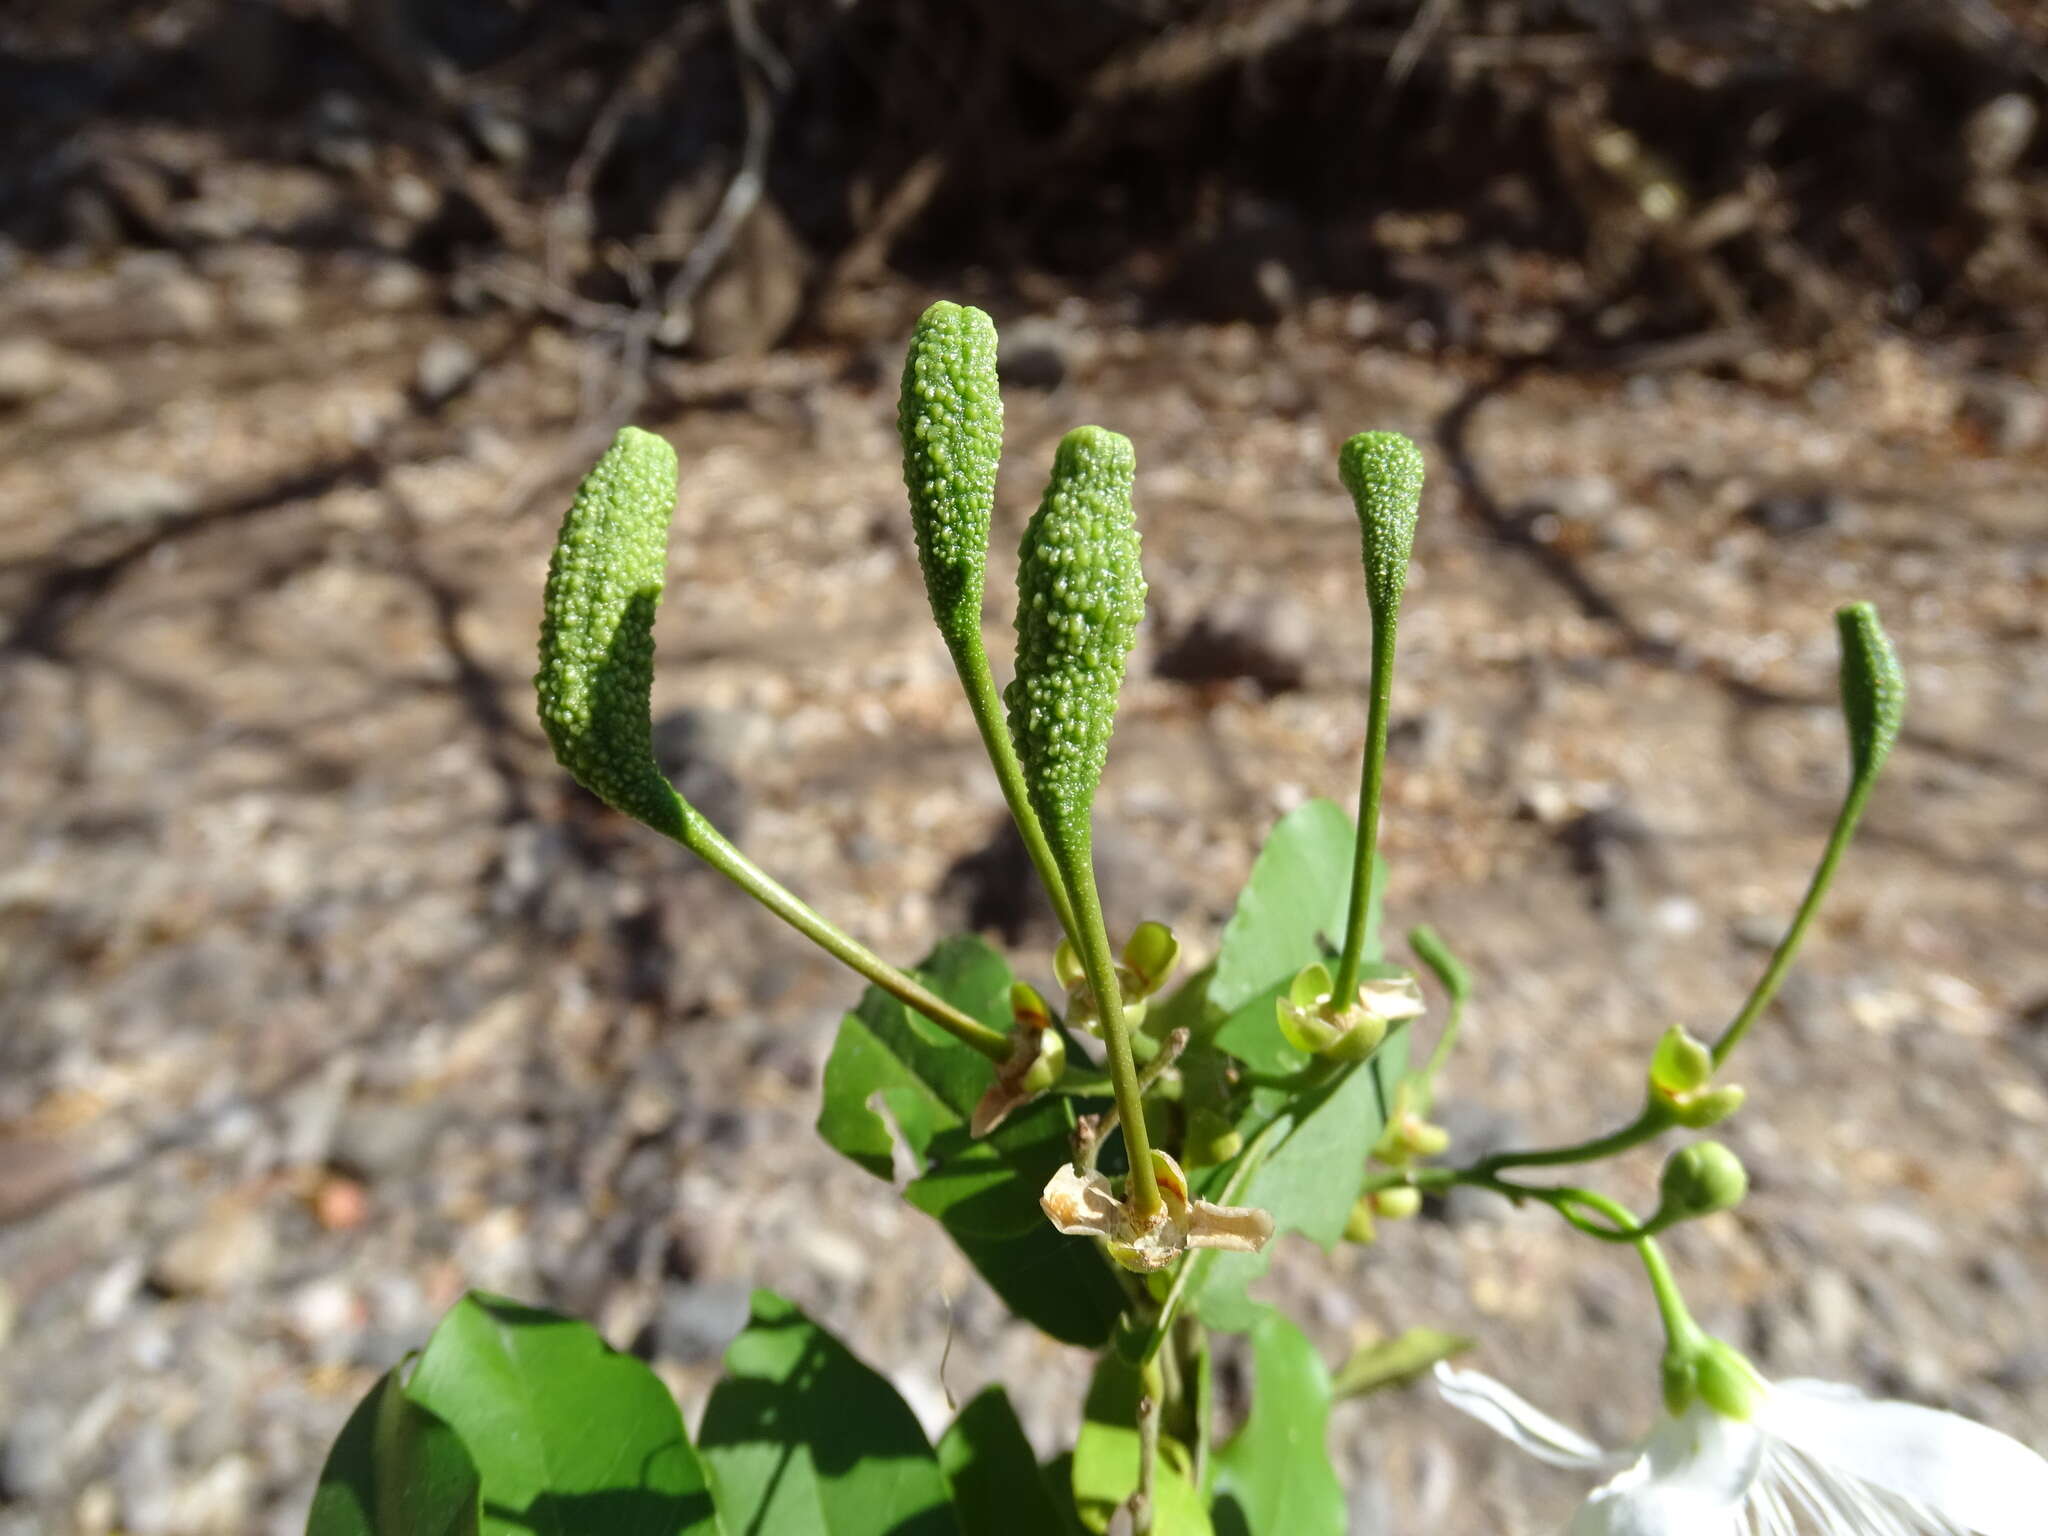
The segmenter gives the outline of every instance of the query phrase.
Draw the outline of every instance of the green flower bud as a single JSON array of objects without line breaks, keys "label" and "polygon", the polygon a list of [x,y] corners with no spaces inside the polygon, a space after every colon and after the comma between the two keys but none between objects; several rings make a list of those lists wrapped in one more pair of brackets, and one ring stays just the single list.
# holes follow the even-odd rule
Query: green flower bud
[{"label": "green flower bud", "polygon": [[1393,1116],[1375,1144],[1372,1155],[1382,1162],[1398,1167],[1404,1167],[1416,1161],[1439,1156],[1449,1148],[1451,1137],[1447,1130],[1410,1111],[1402,1109]]},{"label": "green flower bud", "polygon": [[[1180,945],[1168,925],[1153,921],[1139,923],[1121,952],[1122,968],[1119,978],[1121,984],[1123,974],[1131,975],[1136,984],[1136,996],[1148,997],[1158,992],[1170,976],[1179,956]],[[1126,990],[1125,1001],[1129,1002],[1133,994]]]},{"label": "green flower bud", "polygon": [[1746,1099],[1745,1090],[1736,1085],[1711,1086],[1715,1067],[1711,1049],[1679,1025],[1673,1025],[1663,1034],[1654,1050],[1648,1076],[1651,1104],[1658,1106],[1677,1124],[1693,1129],[1705,1129],[1731,1116]]},{"label": "green flower bud", "polygon": [[1743,1421],[1751,1419],[1762,1405],[1768,1388],[1762,1376],[1744,1356],[1721,1340],[1709,1339],[1693,1357],[1695,1383],[1699,1396],[1722,1417]]},{"label": "green flower bud", "polygon": [[980,639],[988,543],[1002,434],[1003,413],[997,373],[997,337],[991,317],[977,309],[940,300],[925,311],[913,333],[902,376],[898,423],[917,551],[933,616],[944,640],[956,653]]},{"label": "green flower bud", "polygon": [[1005,694],[1010,730],[1016,742],[1029,797],[1049,840],[1074,865],[1082,862],[1092,842],[1090,815],[1109,745],[1125,662],[1143,612],[1146,589],[1140,566],[1140,542],[1130,505],[1135,460],[1129,439],[1098,427],[1080,427],[1063,437],[1043,502],[1025,530],[1020,551],[1016,673]]},{"label": "green flower bud", "polygon": [[1705,1129],[1716,1125],[1733,1115],[1746,1100],[1746,1090],[1739,1085],[1730,1084],[1695,1092],[1686,1096],[1684,1103],[1673,1105],[1673,1113],[1679,1125],[1689,1129]]},{"label": "green flower bud", "polygon": [[1065,1039],[1057,1030],[1045,1029],[1039,1035],[1038,1055],[1021,1079],[1021,1089],[1026,1095],[1041,1093],[1056,1085],[1063,1076],[1067,1060],[1067,1048]]},{"label": "green flower bud", "polygon": [[1683,1147],[1670,1154],[1660,1174],[1660,1219],[1693,1219],[1731,1209],[1742,1201],[1748,1190],[1747,1172],[1735,1154],[1718,1142],[1703,1140]]},{"label": "green flower bud", "polygon": [[1353,435],[1340,450],[1339,475],[1355,503],[1360,521],[1368,598],[1375,615],[1388,616],[1398,609],[1411,558],[1424,475],[1424,462],[1416,444],[1398,433],[1379,431]]},{"label": "green flower bud", "polygon": [[1377,1239],[1377,1224],[1371,1196],[1361,1196],[1351,1209],[1342,1236],[1345,1241],[1364,1246],[1372,1244]]},{"label": "green flower bud", "polygon": [[1244,1137],[1220,1111],[1202,1105],[1189,1113],[1183,1148],[1186,1164],[1190,1167],[1216,1166],[1228,1162],[1243,1149]]},{"label": "green flower bud", "polygon": [[1422,1203],[1422,1193],[1411,1186],[1401,1185],[1375,1191],[1369,1198],[1374,1212],[1379,1218],[1387,1220],[1409,1220],[1419,1213]]},{"label": "green flower bud", "polygon": [[1874,605],[1863,602],[1843,606],[1836,614],[1841,650],[1840,689],[1850,746],[1853,777],[1860,782],[1872,778],[1882,766],[1900,731],[1906,697],[1904,674],[1890,640],[1881,626]]},{"label": "green flower bud", "polygon": [[1674,1024],[1661,1037],[1654,1051],[1650,1071],[1651,1086],[1668,1099],[1700,1089],[1711,1080],[1715,1068],[1710,1047],[1691,1036],[1682,1025]]},{"label": "green flower bud", "polygon": [[681,799],[658,766],[652,752],[650,702],[654,658],[653,623],[665,582],[668,526],[678,491],[676,452],[664,439],[628,425],[582,481],[560,528],[546,581],[536,684],[540,721],[558,760],[580,784],[611,806],[678,840],[696,813]]},{"label": "green flower bud", "polygon": [[1013,1022],[1019,1030],[1042,1032],[1050,1026],[1051,1020],[1050,1010],[1036,989],[1023,982],[1013,982],[1009,992]]}]

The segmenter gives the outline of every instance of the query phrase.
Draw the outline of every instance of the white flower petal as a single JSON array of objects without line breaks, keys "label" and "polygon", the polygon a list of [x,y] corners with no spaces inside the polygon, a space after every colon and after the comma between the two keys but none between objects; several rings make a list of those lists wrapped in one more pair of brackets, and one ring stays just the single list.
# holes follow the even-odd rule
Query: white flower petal
[{"label": "white flower petal", "polygon": [[2048,1460],[2006,1435],[1953,1414],[1902,1402],[1869,1399],[1834,1384],[1789,1380],[1772,1385],[1757,1419],[1767,1432],[1829,1471],[1854,1477],[1980,1536],[2040,1536],[2048,1517]]},{"label": "white flower petal", "polygon": [[1476,1371],[1466,1370],[1439,1363],[1434,1370],[1435,1383],[1446,1402],[1507,1438],[1529,1454],[1555,1467],[1580,1470],[1610,1471],[1626,1464],[1627,1456],[1606,1451],[1586,1437],[1555,1420],[1494,1379]]}]

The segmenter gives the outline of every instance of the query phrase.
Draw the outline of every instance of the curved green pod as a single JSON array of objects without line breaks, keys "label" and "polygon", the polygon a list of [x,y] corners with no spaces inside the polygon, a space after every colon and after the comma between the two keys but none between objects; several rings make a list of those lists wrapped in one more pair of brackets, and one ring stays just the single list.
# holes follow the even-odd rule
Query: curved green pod
[{"label": "curved green pod", "polygon": [[1404,435],[1386,430],[1356,434],[1341,447],[1339,462],[1340,478],[1353,499],[1361,522],[1362,547],[1368,597],[1375,615],[1390,615],[1398,608],[1412,555],[1425,466],[1418,447]]},{"label": "curved green pod", "polygon": [[1044,499],[1026,529],[1020,549],[1016,674],[1005,693],[1010,729],[1016,741],[1032,805],[1054,847],[1068,860],[1085,862],[1090,845],[1090,811],[1106,759],[1125,663],[1143,613],[1146,590],[1131,499],[1135,456],[1129,439],[1098,426],[1071,430],[1060,442]]},{"label": "curved green pod", "polygon": [[652,752],[650,705],[654,657],[652,626],[664,587],[668,525],[678,493],[678,458],[668,441],[628,425],[584,478],[562,523],[546,580],[537,685],[540,721],[558,760],[579,783],[613,807],[678,840],[686,840],[687,824],[694,814],[659,769]]},{"label": "curved green pod", "polygon": [[997,334],[991,318],[981,310],[942,300],[930,305],[918,322],[906,357],[899,398],[898,422],[917,553],[934,619],[950,650],[979,652],[987,555],[1003,424],[997,365]]}]

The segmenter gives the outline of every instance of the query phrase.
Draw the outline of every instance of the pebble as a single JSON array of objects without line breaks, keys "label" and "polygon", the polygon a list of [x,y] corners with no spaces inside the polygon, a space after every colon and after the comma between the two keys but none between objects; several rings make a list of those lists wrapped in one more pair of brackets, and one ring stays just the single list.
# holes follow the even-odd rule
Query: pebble
[{"label": "pebble", "polygon": [[1241,680],[1252,682],[1267,697],[1301,688],[1316,650],[1316,633],[1306,606],[1263,595],[1227,600],[1199,616],[1161,649],[1154,666],[1159,676],[1194,685]]},{"label": "pebble", "polygon": [[51,1404],[30,1402],[16,1411],[0,1443],[0,1495],[11,1500],[45,1499],[63,1487],[68,1478],[63,1452],[66,1423],[63,1414]]},{"label": "pebble", "polygon": [[443,335],[431,339],[423,350],[416,366],[415,381],[418,394],[430,404],[444,401],[469,382],[481,364],[474,349],[456,337]]},{"label": "pebble", "polygon": [[276,1236],[263,1212],[252,1206],[229,1201],[218,1204],[202,1223],[177,1235],[160,1253],[148,1276],[154,1286],[172,1296],[217,1295],[252,1283],[267,1274],[276,1258]]},{"label": "pebble", "polygon": [[153,471],[99,473],[80,499],[78,511],[85,522],[97,524],[130,524],[182,516],[195,511],[201,501],[198,489],[186,481]]},{"label": "pebble", "polygon": [[1757,497],[1742,512],[1744,520],[1776,537],[1793,537],[1820,529],[1835,521],[1840,511],[1840,498],[1833,490],[1822,487],[1772,490]]},{"label": "pebble", "polygon": [[64,385],[70,366],[70,358],[58,348],[41,338],[25,336],[0,341],[0,407],[18,407],[55,393]]}]

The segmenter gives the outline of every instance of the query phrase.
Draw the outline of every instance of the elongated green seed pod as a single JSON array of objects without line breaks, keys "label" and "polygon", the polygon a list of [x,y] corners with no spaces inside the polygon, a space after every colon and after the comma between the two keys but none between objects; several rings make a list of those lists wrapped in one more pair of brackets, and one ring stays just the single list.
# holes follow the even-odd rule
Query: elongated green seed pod
[{"label": "elongated green seed pod", "polygon": [[1044,499],[1026,529],[1020,548],[1016,673],[1004,696],[1032,804],[1053,846],[1072,862],[1083,862],[1091,842],[1089,816],[1106,757],[1127,656],[1143,613],[1146,588],[1140,565],[1140,543],[1131,504],[1135,454],[1128,439],[1107,429],[1084,425],[1062,438]]},{"label": "elongated green seed pod", "polygon": [[1860,783],[1875,777],[1900,733],[1906,698],[1904,674],[1890,640],[1880,624],[1875,606],[1861,601],[1836,610],[1841,650],[1840,689],[1850,746],[1853,778]]},{"label": "elongated green seed pod", "polygon": [[558,759],[577,781],[608,804],[671,837],[682,839],[692,813],[660,770],[652,753],[650,703],[654,655],[652,627],[664,586],[668,527],[677,496],[678,468],[674,449],[660,437],[628,425],[585,477],[562,524],[546,581],[536,684],[541,722]]},{"label": "elongated green seed pod", "polygon": [[1387,430],[1355,434],[1340,450],[1340,477],[1356,506],[1361,525],[1363,557],[1369,602],[1375,615],[1390,616],[1398,609],[1412,555],[1425,468],[1421,453],[1409,438]]},{"label": "elongated green seed pod", "polygon": [[912,337],[902,378],[898,422],[916,545],[931,608],[942,637],[955,653],[980,644],[987,553],[1002,433],[1002,407],[997,370],[997,338],[992,319],[979,309],[939,300],[924,312]]}]

